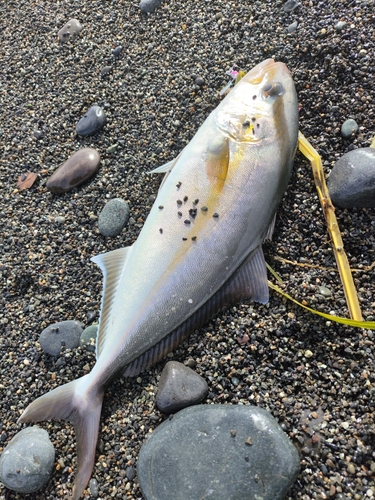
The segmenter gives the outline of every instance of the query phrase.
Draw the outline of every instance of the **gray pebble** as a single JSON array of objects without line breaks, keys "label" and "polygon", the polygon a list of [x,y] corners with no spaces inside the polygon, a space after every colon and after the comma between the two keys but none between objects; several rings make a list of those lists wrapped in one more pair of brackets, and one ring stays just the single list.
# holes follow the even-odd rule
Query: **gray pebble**
[{"label": "gray pebble", "polygon": [[113,55],[116,57],[118,57],[121,53],[123,49],[123,46],[122,45],[118,45],[115,49],[112,50]]},{"label": "gray pebble", "polygon": [[109,201],[104,207],[99,216],[98,224],[100,233],[104,236],[109,236],[113,237],[119,235],[127,222],[128,221],[130,212],[128,204],[122,199],[117,198]]},{"label": "gray pebble", "polygon": [[92,478],[89,482],[89,487],[91,496],[95,498],[98,497],[99,493],[98,483],[96,479]]},{"label": "gray pebble", "polygon": [[35,426],[25,428],[16,434],[4,450],[0,458],[0,479],[8,489],[22,493],[32,493],[42,488],[47,482],[51,475],[55,457],[55,450],[49,438],[47,431]]},{"label": "gray pebble", "polygon": [[340,31],[348,24],[344,21],[340,21],[335,25],[335,29],[338,31]]},{"label": "gray pebble", "polygon": [[342,124],[341,129],[341,133],[344,138],[349,138],[356,133],[358,129],[358,125],[355,120],[351,119],[348,119]]},{"label": "gray pebble", "polygon": [[133,466],[130,466],[126,468],[126,476],[129,481],[133,481],[133,478],[134,480],[136,474],[135,470]]},{"label": "gray pebble", "polygon": [[71,320],[67,320],[50,325],[41,332],[39,339],[42,349],[47,353],[53,356],[60,356],[62,345],[64,345],[68,348],[72,349],[78,347],[80,343],[80,337],[83,330],[81,324],[77,321]]},{"label": "gray pebble", "polygon": [[194,498],[212,498],[216,500],[243,499],[282,500],[297,476],[299,468],[299,456],[295,447],[270,413],[260,408],[247,405],[200,405],[187,408],[174,415],[173,419],[163,422],[148,438],[141,448],[137,468],[139,483],[146,500],[190,500]]},{"label": "gray pebble", "polygon": [[375,207],[375,148],[368,147],[356,149],[347,153],[336,162],[329,176],[327,184],[332,201],[334,205],[343,208],[371,208]]},{"label": "gray pebble", "polygon": [[112,68],[111,66],[106,66],[104,67],[103,67],[101,71],[101,75],[102,77],[107,75],[111,72]]},{"label": "gray pebble", "polygon": [[170,361],[165,366],[160,377],[156,399],[156,403],[160,411],[167,413],[173,413],[186,407],[200,403],[207,396],[208,390],[207,382],[199,375],[190,368],[176,361]]},{"label": "gray pebble", "polygon": [[87,350],[95,352],[96,346],[96,341],[98,329],[98,324],[94,324],[89,326],[82,332],[82,333],[80,337],[80,345],[82,346],[86,346]]},{"label": "gray pebble", "polygon": [[298,26],[298,22],[296,21],[294,22],[293,23],[289,25],[287,29],[288,33],[292,33],[296,31]]},{"label": "gray pebble", "polygon": [[205,82],[205,80],[201,77],[197,77],[195,80],[195,84],[199,86],[203,86]]},{"label": "gray pebble", "polygon": [[283,6],[283,10],[286,12],[290,12],[294,10],[301,5],[295,0],[288,0]]},{"label": "gray pebble", "polygon": [[33,132],[33,136],[34,136],[36,140],[40,140],[44,135],[42,131],[38,130],[34,130]]},{"label": "gray pebble", "polygon": [[71,19],[58,31],[58,36],[60,43],[64,43],[70,39],[74,39],[77,35],[82,29],[82,26],[80,22],[76,19]]},{"label": "gray pebble", "polygon": [[87,112],[79,121],[76,126],[76,131],[78,135],[83,136],[89,136],[93,135],[103,128],[106,121],[106,116],[103,109],[100,106],[94,105]]},{"label": "gray pebble", "polygon": [[161,5],[162,1],[163,0],[141,0],[139,5],[141,10],[146,13],[152,13]]}]

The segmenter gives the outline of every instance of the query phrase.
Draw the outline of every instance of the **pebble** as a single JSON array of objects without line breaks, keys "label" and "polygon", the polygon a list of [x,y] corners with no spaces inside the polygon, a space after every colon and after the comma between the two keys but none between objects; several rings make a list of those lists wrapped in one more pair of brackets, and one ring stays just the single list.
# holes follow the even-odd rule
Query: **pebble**
[{"label": "pebble", "polygon": [[327,185],[333,204],[338,207],[343,208],[375,208],[375,148],[370,147],[354,149],[342,156],[335,164],[328,178]]},{"label": "pebble", "polygon": [[123,200],[119,198],[115,198],[107,202],[102,210],[99,215],[98,225],[100,233],[104,236],[108,236],[113,237],[119,235],[123,229],[129,218],[130,210],[128,204]]},{"label": "pebble", "polygon": [[344,30],[342,29],[348,24],[344,21],[340,21],[335,25],[335,29],[338,31]]},{"label": "pebble", "polygon": [[98,324],[93,324],[84,329],[80,337],[80,345],[82,346],[86,346],[87,350],[95,352],[96,346],[96,341],[98,330]]},{"label": "pebble", "polygon": [[201,403],[207,395],[208,391],[208,386],[206,381],[199,375],[190,368],[176,361],[169,361],[164,368],[161,374],[158,386],[158,390],[156,398],[156,403],[160,411],[167,413],[175,413],[183,408]]},{"label": "pebble", "polygon": [[83,136],[89,136],[93,135],[102,129],[106,122],[106,116],[104,110],[99,106],[95,105],[91,107],[79,121],[76,126],[76,131],[78,135]]},{"label": "pebble", "polygon": [[37,140],[38,140],[42,139],[44,135],[43,131],[39,130],[34,130],[33,133],[34,138]]},{"label": "pebble", "polygon": [[0,458],[0,479],[6,487],[14,491],[22,493],[32,493],[37,491],[44,487],[51,475],[55,457],[55,450],[49,438],[47,431],[36,426],[25,428],[16,434],[3,451]]},{"label": "pebble", "polygon": [[296,8],[300,6],[300,2],[299,4],[296,0],[289,0],[284,4],[283,9],[286,12],[291,12],[296,9]]},{"label": "pebble", "polygon": [[163,0],[141,0],[139,5],[141,10],[146,13],[152,13],[161,5],[162,1]]},{"label": "pebble", "polygon": [[298,26],[298,22],[296,21],[294,22],[293,23],[289,25],[287,29],[288,33],[292,33],[296,31]]},{"label": "pebble", "polygon": [[61,349],[64,344],[66,348],[74,349],[80,345],[80,339],[83,329],[80,323],[74,320],[67,320],[65,321],[59,322],[50,325],[41,332],[39,339],[42,349],[48,354],[55,356],[59,356],[61,353]]},{"label": "pebble", "polygon": [[90,479],[89,484],[90,493],[92,497],[97,498],[99,494],[98,482],[97,481],[95,478],[91,478],[93,479]]},{"label": "pebble", "polygon": [[193,406],[181,411],[155,429],[142,446],[139,456],[137,471],[140,486],[146,500],[188,500],[200,498],[212,498],[219,500],[241,498],[269,500],[282,500],[297,476],[299,469],[299,456],[295,447],[269,412],[258,407],[246,405],[222,405],[214,404]]},{"label": "pebble", "polygon": [[342,124],[341,129],[341,133],[344,138],[350,138],[356,133],[358,129],[358,125],[355,120],[351,119],[348,119]]},{"label": "pebble", "polygon": [[204,78],[200,77],[197,77],[195,80],[195,84],[199,86],[203,86],[205,82]]},{"label": "pebble", "polygon": [[112,52],[115,57],[119,57],[123,49],[123,46],[122,45],[118,45],[115,49],[112,50]]},{"label": "pebble", "polygon": [[58,167],[58,168],[47,181],[46,186],[48,190],[54,193],[65,193],[78,186],[93,176],[98,171],[100,163],[100,155],[98,151],[92,148],[84,148],[73,154],[68,160]]},{"label": "pebble", "polygon": [[76,19],[71,19],[58,31],[58,36],[60,43],[64,43],[70,39],[74,39],[77,35],[82,30],[82,26],[80,22]]}]

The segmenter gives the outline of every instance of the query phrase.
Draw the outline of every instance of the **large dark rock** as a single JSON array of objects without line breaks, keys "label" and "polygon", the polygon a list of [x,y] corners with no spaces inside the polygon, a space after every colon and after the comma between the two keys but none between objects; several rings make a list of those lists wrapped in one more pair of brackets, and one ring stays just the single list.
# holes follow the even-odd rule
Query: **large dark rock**
[{"label": "large dark rock", "polygon": [[298,475],[299,467],[299,456],[297,450],[272,416],[266,411],[255,406],[213,405],[199,405],[184,409],[160,425],[148,438],[141,448],[138,463],[138,478],[145,500],[188,500],[202,498],[211,498],[217,500],[241,500],[245,499],[282,500]]},{"label": "large dark rock", "polygon": [[102,129],[106,121],[106,116],[103,109],[96,105],[91,107],[79,121],[76,126],[76,131],[78,135],[83,136],[89,136],[93,135],[97,132]]},{"label": "large dark rock", "polygon": [[22,493],[32,493],[42,488],[46,483],[51,475],[55,457],[55,450],[49,438],[47,431],[35,426],[25,428],[15,435],[3,452],[0,458],[0,479],[7,488]]},{"label": "large dark rock", "polygon": [[67,348],[77,348],[80,344],[80,338],[83,331],[81,324],[77,321],[71,320],[67,320],[50,325],[41,332],[39,339],[42,349],[47,353],[54,356],[59,356],[63,345]]},{"label": "large dark rock", "polygon": [[375,207],[375,148],[368,147],[356,149],[347,153],[338,160],[332,170],[328,179],[327,185],[333,204],[338,207],[345,208],[371,208]]},{"label": "large dark rock", "polygon": [[99,167],[100,163],[100,156],[99,152],[92,148],[85,148],[78,151],[74,154],[64,163],[58,167],[58,168],[48,180],[46,186],[49,191],[56,193],[63,193],[68,191],[81,184],[95,174]]},{"label": "large dark rock", "polygon": [[199,375],[190,368],[176,361],[169,361],[166,365],[162,372],[159,382],[156,400],[157,405],[160,410],[165,413],[173,413],[186,407],[201,403],[208,393],[208,386],[206,381]]}]

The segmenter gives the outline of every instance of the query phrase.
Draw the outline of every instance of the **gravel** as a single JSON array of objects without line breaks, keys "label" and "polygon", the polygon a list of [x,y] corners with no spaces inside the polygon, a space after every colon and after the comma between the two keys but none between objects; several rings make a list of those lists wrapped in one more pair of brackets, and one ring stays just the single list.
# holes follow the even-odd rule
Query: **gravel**
[{"label": "gravel", "polygon": [[[137,2],[70,0],[64,2],[11,0],[0,6],[2,24],[0,154],[0,452],[21,428],[16,422],[26,405],[44,392],[87,373],[95,362],[94,354],[86,349],[65,350],[57,359],[44,354],[37,339],[44,328],[59,321],[76,320],[87,326],[86,314],[99,311],[102,282],[101,272],[89,259],[94,255],[132,244],[140,232],[161,179],[147,172],[177,156],[220,100],[219,93],[230,79],[226,73],[232,66],[247,70],[268,56],[286,62],[293,74],[300,102],[300,129],[321,155],[327,176],[338,158],[354,148],[370,146],[375,116],[374,63],[375,27],[372,1],[304,1],[286,13],[283,1],[263,2],[206,1],[164,2],[151,14],[142,13]],[[209,384],[207,403],[254,404],[270,411],[301,452],[301,472],[286,500],[325,498],[361,500],[375,494],[374,363],[374,332],[341,326],[312,315],[272,292],[269,304],[240,304],[219,314],[167,358],[183,362],[192,359],[196,370]],[[313,307],[347,317],[348,313],[308,162],[297,153],[292,179],[279,211],[273,241],[264,246],[267,261],[278,271],[289,294]],[[142,499],[136,475],[126,473],[136,469],[139,450],[145,438],[164,418],[155,405],[155,391],[165,360],[134,379],[116,379],[106,391],[94,474],[99,498]],[[336,209],[365,320],[374,320],[374,245],[375,214],[373,209]],[[56,421],[42,423],[57,451],[53,475],[45,490],[29,497],[12,493],[12,500],[65,498],[72,485],[76,460],[74,432],[69,424]],[[59,196],[49,193],[44,185],[52,172],[78,149],[91,146],[100,152],[103,163],[98,174],[80,187]],[[123,198],[130,206],[129,226],[118,236],[106,239],[98,231],[98,213],[111,198]],[[93,104],[103,108],[107,117],[106,127],[92,137],[78,137],[74,125]],[[61,45],[56,34],[72,18],[80,20],[82,31]],[[29,190],[17,191],[17,177],[28,172],[38,172],[38,179]],[[341,124],[351,117],[360,126],[355,136],[346,139],[341,136]],[[6,489],[0,484],[0,500],[10,497]],[[321,285],[332,290],[329,298],[319,292]],[[112,65],[112,71],[102,78],[101,69]],[[297,31],[288,34],[288,26],[297,21]],[[121,44],[124,49],[116,58],[112,51]],[[195,84],[198,77],[204,80],[203,86]]]}]

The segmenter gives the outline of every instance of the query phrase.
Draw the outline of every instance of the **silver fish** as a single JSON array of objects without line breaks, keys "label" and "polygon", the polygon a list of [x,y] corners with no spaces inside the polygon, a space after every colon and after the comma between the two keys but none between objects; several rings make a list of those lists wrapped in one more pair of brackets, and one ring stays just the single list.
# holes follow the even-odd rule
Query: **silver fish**
[{"label": "silver fish", "polygon": [[275,212],[288,183],[297,142],[298,126],[298,107],[295,89],[290,73],[284,64],[268,58],[248,72],[209,116],[193,138],[177,158],[154,171],[166,173],[154,205],[136,242],[130,247],[119,249],[93,258],[103,271],[104,285],[96,350],[97,362],[89,374],[47,393],[30,404],[18,421],[29,422],[56,418],[71,421],[76,431],[78,466],[73,491],[74,500],[78,499],[89,481],[93,468],[103,396],[106,386],[121,370],[125,376],[133,376],[160,359],[222,307],[246,298],[265,303],[269,298],[265,263],[261,246],[264,239],[272,235]]}]

